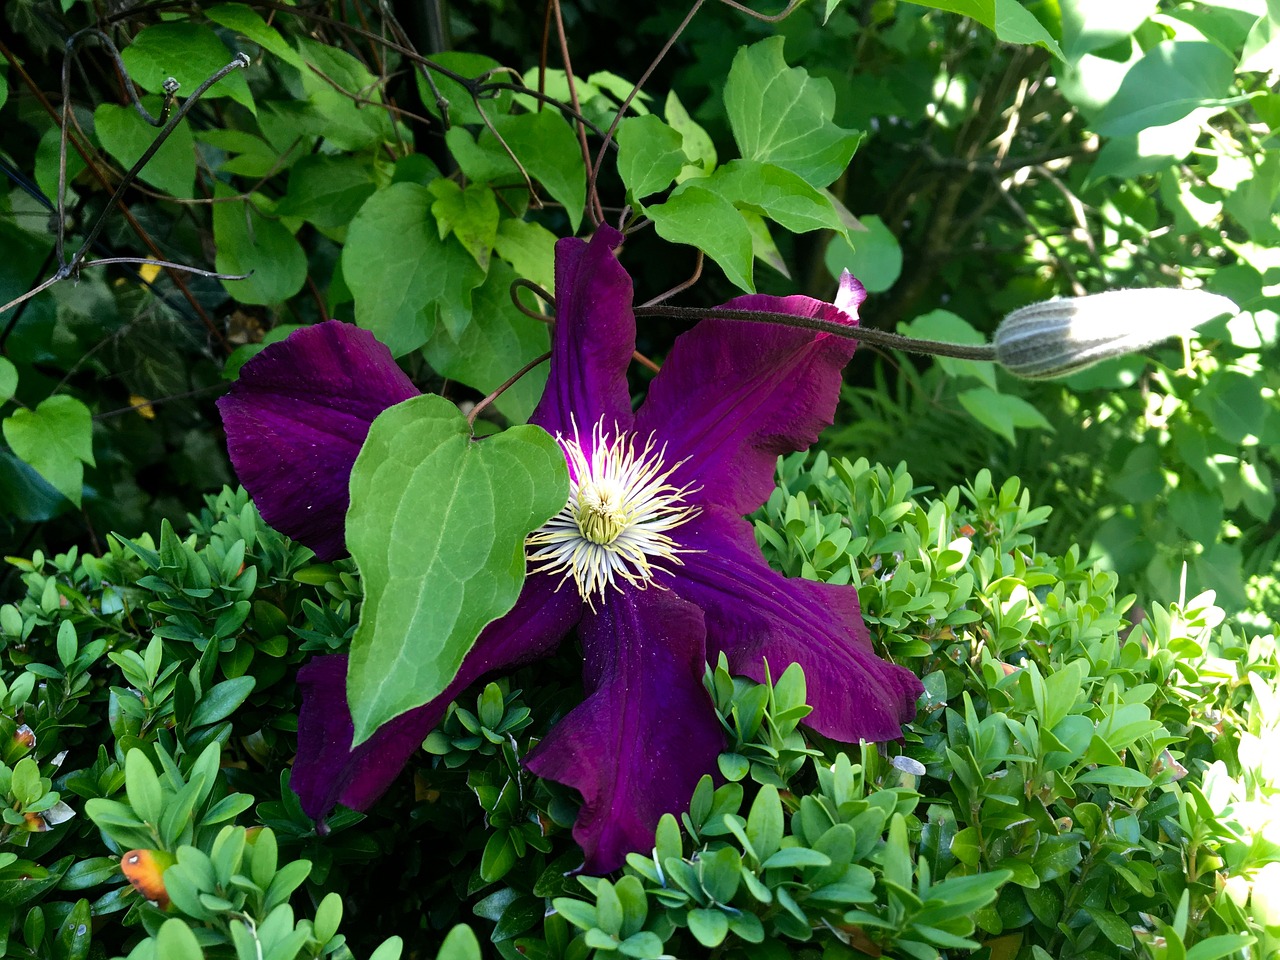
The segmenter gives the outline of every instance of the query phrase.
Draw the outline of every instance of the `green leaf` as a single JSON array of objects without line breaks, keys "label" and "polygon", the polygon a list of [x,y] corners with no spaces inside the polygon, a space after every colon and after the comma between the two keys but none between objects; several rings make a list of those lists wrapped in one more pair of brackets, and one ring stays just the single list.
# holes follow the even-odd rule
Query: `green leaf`
[{"label": "green leaf", "polygon": [[453,405],[439,396],[423,395],[391,408],[376,419],[352,471],[346,540],[363,578],[365,598],[359,625],[352,641],[347,685],[357,744],[366,740],[379,725],[438,696],[452,680],[481,628],[513,607],[522,585],[525,571],[524,537],[562,508],[568,497],[567,466],[557,443],[539,427],[520,426],[476,444],[465,419]]},{"label": "green leaf", "polygon": [[768,860],[779,848],[783,833],[783,812],[777,788],[772,785],[766,785],[761,788],[753,802],[747,821],[746,832],[757,856],[763,861]]},{"label": "green leaf", "polygon": [[304,61],[285,40],[276,29],[269,25],[258,13],[247,6],[239,3],[228,3],[207,8],[203,12],[210,20],[232,30],[299,70],[305,69]]},{"label": "green leaf", "polygon": [[683,152],[691,165],[679,179],[684,179],[686,174],[694,170],[703,173],[711,173],[715,168],[718,160],[714,142],[704,128],[694,121],[685,108],[674,90],[668,93],[664,108],[664,113],[670,127],[681,134]]},{"label": "green leaf", "polygon": [[832,276],[838,278],[843,270],[847,270],[855,276],[870,293],[886,291],[900,276],[903,264],[903,254],[897,239],[876,215],[861,218],[866,231],[852,231],[832,238],[826,249],[825,263]]},{"label": "green leaf", "polygon": [[[206,80],[233,60],[234,55],[209,27],[188,22],[169,22],[145,27],[120,54],[133,80],[149,92],[158,94],[163,92],[165,82],[170,76],[179,82],[179,99],[189,96]],[[203,96],[207,99],[228,96],[254,112],[254,102],[242,70],[234,70],[211,87]]]},{"label": "green leaf", "polygon": [[164,921],[155,937],[156,955],[167,960],[203,960],[204,954],[195,935],[189,926],[182,919],[172,918]]},{"label": "green leaf", "polygon": [[690,931],[702,946],[709,948],[714,948],[719,946],[727,935],[729,928],[728,918],[719,909],[695,909],[689,911],[687,920]]},{"label": "green leaf", "polygon": [[465,924],[458,924],[452,928],[442,944],[435,960],[481,960],[480,946],[476,936],[469,926]]},{"label": "green leaf", "polygon": [[343,273],[355,298],[356,322],[372,332],[398,356],[419,348],[427,340],[438,315],[454,338],[461,335],[470,319],[472,290],[483,282],[485,274],[460,244],[441,241],[430,208],[435,199],[427,187],[402,181],[372,195],[352,221],[342,256]]},{"label": "green leaf", "polygon": [[501,221],[494,247],[495,252],[513,267],[517,275],[541,286],[554,295],[554,250],[557,240],[556,236],[539,223],[508,218]]},{"label": "green leaf", "polygon": [[303,157],[290,169],[287,192],[275,209],[276,216],[302,218],[322,228],[331,229],[346,227],[364,203],[376,190],[374,170],[369,164],[355,157],[317,154]]},{"label": "green leaf", "polygon": [[11,361],[4,357],[0,357],[0,404],[4,404],[13,397],[17,389],[18,379],[17,369]]},{"label": "green leaf", "polygon": [[41,402],[34,410],[19,409],[3,421],[3,435],[15,455],[30,466],[52,486],[79,507],[81,500],[84,464],[94,465],[92,446],[92,421],[88,408],[76,398],[57,394]]},{"label": "green leaf", "polygon": [[496,241],[500,214],[493,190],[485,184],[471,184],[463,188],[453,181],[442,178],[430,183],[429,190],[437,198],[430,209],[436,220],[440,239],[444,240],[452,233],[483,270],[488,268],[490,256]]},{"label": "green leaf", "polygon": [[[190,128],[185,122],[179,124],[139,173],[139,179],[161,191],[178,198],[189,199],[194,197],[196,165],[194,141]],[[126,170],[132,167],[155,140],[160,130],[146,123],[133,108],[104,102],[93,111],[95,131],[105,150]],[[160,110],[160,99],[146,96],[142,102],[154,115]]]},{"label": "green leaf", "polygon": [[803,867],[824,867],[829,866],[831,862],[828,856],[817,851],[802,847],[788,847],[780,850],[767,859],[761,866],[765,869]]},{"label": "green leaf", "polygon": [[1194,41],[1169,41],[1154,46],[1126,74],[1116,94],[1095,119],[1096,131],[1105,136],[1127,136],[1136,134],[1146,128],[1169,125],[1204,107],[1224,107],[1241,100],[1229,96],[1235,67],[1232,57],[1214,44]]},{"label": "green leaf", "polygon": [[144,751],[139,749],[133,749],[126,754],[125,775],[125,786],[129,802],[134,811],[144,822],[155,826],[159,825],[164,806],[163,792],[158,778]]},{"label": "green leaf", "polygon": [[641,931],[632,935],[618,945],[618,952],[625,956],[635,958],[639,960],[656,960],[664,954],[663,942],[657,934],[651,931]]},{"label": "green leaf", "polygon": [[617,137],[619,148],[617,161],[618,171],[632,200],[639,204],[645,197],[666,189],[677,177],[687,160],[683,147],[683,135],[654,115],[627,118],[618,126]]},{"label": "green leaf", "polygon": [[958,396],[959,402],[974,418],[989,429],[1013,443],[1015,439],[1014,431],[1017,427],[1051,429],[1051,425],[1037,409],[1025,400],[1015,396],[999,393],[987,387],[980,387],[962,391]]},{"label": "green leaf", "polygon": [[1280,3],[1270,0],[1267,4],[1267,15],[1258,18],[1250,30],[1242,49],[1238,72],[1270,72],[1280,69]]},{"label": "green leaf", "polygon": [[[381,101],[382,80],[377,78],[354,56],[341,48],[307,38],[298,38],[297,46],[307,68],[300,70],[301,83],[310,103],[309,130],[343,151],[359,151],[378,142],[395,139],[387,111],[376,107]],[[356,97],[372,102],[355,102]]]},{"label": "green leaf", "polygon": [[519,859],[509,830],[497,830],[490,835],[482,854],[479,866],[479,875],[487,883],[493,883],[499,880],[513,868]]},{"label": "green leaf", "polygon": [[740,49],[732,63],[725,86],[724,99],[735,141],[745,159],[769,162],[793,171],[816,188],[828,185],[845,170],[862,135],[832,123],[836,96],[831,82],[823,78],[812,78],[803,68],[789,68],[783,57],[784,39],[780,35]]},{"label": "green leaf", "polygon": [[253,200],[235,201],[236,192],[220,182],[215,188],[215,196],[229,201],[215,204],[213,210],[214,237],[217,250],[216,270],[229,274],[250,274],[245,280],[221,280],[227,292],[241,302],[256,304],[279,304],[290,298],[302,288],[307,276],[307,259],[301,245],[285,225],[278,220],[263,215]]},{"label": "green leaf", "polygon": [[723,269],[729,281],[747,292],[755,292],[752,276],[753,257],[752,236],[741,215],[731,203],[716,193],[690,181],[664,203],[650,207],[647,212],[654,222],[656,233],[670,242],[688,244],[700,249]]},{"label": "green leaf", "polygon": [[994,32],[999,39],[1007,42],[1039,45],[1062,59],[1062,53],[1058,43],[1039,21],[1016,0],[908,0],[919,5],[954,13],[974,19]]},{"label": "green leaf", "polygon": [[583,217],[586,194],[586,171],[579,143],[569,123],[554,109],[534,113],[500,116],[492,121],[499,137],[506,143],[529,175],[543,185],[551,196],[563,206],[570,221],[571,231],[576,233]]},{"label": "green leaf", "polygon": [[218,722],[227,718],[245,701],[254,688],[256,681],[253,676],[246,675],[218,683],[202,696],[195,708],[190,720],[190,725],[192,729]]},{"label": "green leaf", "polygon": [[[424,105],[432,116],[440,117],[437,95],[448,103],[450,127],[483,125],[482,107],[485,115],[492,116],[509,112],[512,99],[511,91],[498,91],[496,95],[488,94],[478,106],[473,96],[465,86],[426,65],[414,69],[418,91]],[[431,63],[444,68],[462,77],[475,79],[500,68],[501,64],[489,56],[465,51],[447,50],[431,53]],[[430,70],[435,87],[434,93],[423,75],[424,70]]]},{"label": "green leaf", "polygon": [[1108,46],[1132,35],[1156,10],[1156,0],[1060,0],[1063,55],[1069,62],[1075,63],[1085,54]]},{"label": "green leaf", "polygon": [[1096,783],[1122,787],[1147,787],[1151,785],[1151,779],[1140,771],[1124,766],[1100,766],[1092,770],[1087,770],[1074,778],[1074,783]]},{"label": "green leaf", "polygon": [[1186,960],[1219,960],[1234,955],[1243,948],[1255,942],[1255,937],[1247,933],[1235,933],[1212,936],[1200,941],[1188,949],[1186,955]]},{"label": "green leaf", "polygon": [[706,182],[698,184],[714,190],[737,207],[745,206],[797,234],[820,229],[829,229],[844,235],[845,224],[827,194],[812,187],[800,176],[780,166],[749,160],[735,160],[721,167]]},{"label": "green leaf", "polygon": [[[465,384],[486,395],[495,389],[532,360],[549,351],[549,325],[524,315],[510,299],[510,285],[517,275],[505,262],[492,262],[485,282],[474,294],[474,316],[460,337],[454,338],[443,324],[439,324],[423,349],[425,357],[438,374]],[[541,398],[549,368],[544,364],[530,371],[495,401],[497,408],[513,422],[525,422]]]}]

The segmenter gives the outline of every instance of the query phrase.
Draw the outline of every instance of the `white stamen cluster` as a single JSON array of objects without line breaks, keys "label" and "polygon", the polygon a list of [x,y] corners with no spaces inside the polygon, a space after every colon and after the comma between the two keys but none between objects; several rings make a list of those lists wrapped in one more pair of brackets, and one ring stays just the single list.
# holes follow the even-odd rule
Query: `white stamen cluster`
[{"label": "white stamen cluster", "polygon": [[601,422],[592,429],[589,448],[584,449],[574,424],[574,437],[556,436],[570,467],[570,494],[566,506],[526,540],[532,572],[561,572],[565,580],[572,578],[582,598],[592,605],[611,586],[620,590],[619,577],[641,590],[647,587],[657,572],[668,572],[663,562],[679,564],[681,549],[667,533],[696,514],[699,508],[684,503],[688,488],[677,488],[666,482],[679,463],[664,469],[664,448],[655,451],[652,436],[639,448],[634,437],[615,431],[607,438]]}]

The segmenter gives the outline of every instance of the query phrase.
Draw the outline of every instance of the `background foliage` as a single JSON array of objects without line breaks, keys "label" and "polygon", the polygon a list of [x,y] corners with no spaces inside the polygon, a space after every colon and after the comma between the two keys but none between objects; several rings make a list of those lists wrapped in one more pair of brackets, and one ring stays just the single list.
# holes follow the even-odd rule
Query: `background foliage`
[{"label": "background foliage", "polygon": [[[1277,372],[1280,13],[1273,4],[1104,2],[808,3],[773,22],[721,3],[631,11],[600,3],[311,4],[127,5],[10,0],[0,50],[0,155],[9,183],[0,204],[0,301],[14,300],[62,268],[77,274],[0,314],[0,541],[17,560],[3,580],[8,790],[0,933],[13,956],[224,955],[277,957],[345,955],[337,918],[345,912],[355,955],[393,956],[395,933],[429,952],[452,923],[467,919],[506,956],[742,952],[759,936],[823,954],[1216,957],[1275,951],[1277,831],[1266,806],[1278,776],[1260,746],[1276,730]],[[1148,357],[1114,361],[1059,383],[1019,383],[988,365],[861,351],[817,462],[789,462],[757,531],[785,572],[857,584],[881,643],[925,677],[929,699],[901,750],[850,755],[801,739],[802,683],[791,673],[773,691],[713,677],[736,748],[683,822],[663,825],[656,854],[609,881],[571,882],[573,798],[522,775],[516,760],[576,695],[572,664],[551,664],[465,699],[427,744],[435,759],[366,819],[348,815],[321,841],[282,782],[296,720],[292,673],[308,655],[346,646],[363,592],[351,566],[322,567],[263,527],[241,494],[217,493],[231,479],[212,402],[248,355],[297,326],[336,316],[375,331],[423,389],[469,405],[547,349],[546,325],[510,300],[517,277],[552,288],[552,243],[599,220],[637,224],[625,257],[643,299],[700,277],[679,302],[717,304],[743,288],[829,297],[844,266],[871,290],[864,323],[951,340],[981,340],[1010,308],[1051,296],[1138,285],[1196,285],[1233,297],[1244,312]],[[200,97],[120,198],[113,193],[156,136],[130,97],[159,117],[171,76],[182,100],[242,51],[251,58]],[[170,913],[143,905],[120,871],[131,847],[174,857]],[[101,222],[88,258],[156,258],[248,277],[234,281],[133,263],[73,269],[68,257]],[[489,408],[490,429],[524,420],[542,389],[535,370]],[[642,321],[640,351],[659,361],[678,326],[655,316]],[[68,136],[62,233],[58,141]],[[444,954],[471,952],[462,930]]]}]

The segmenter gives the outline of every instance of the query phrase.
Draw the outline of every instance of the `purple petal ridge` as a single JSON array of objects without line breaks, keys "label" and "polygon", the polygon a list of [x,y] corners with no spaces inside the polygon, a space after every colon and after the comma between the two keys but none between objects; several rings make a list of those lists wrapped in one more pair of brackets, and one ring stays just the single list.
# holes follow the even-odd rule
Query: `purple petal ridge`
[{"label": "purple petal ridge", "polygon": [[351,469],[374,419],[386,408],[420,394],[394,361],[389,350],[366,331],[338,321],[329,321],[295,332],[283,341],[269,346],[243,366],[239,379],[218,402],[236,474],[253,498],[264,519],[275,528],[310,547],[324,561],[345,554],[343,527],[349,499],[348,485]]},{"label": "purple petal ridge", "polygon": [[900,739],[902,724],[914,719],[923,684],[910,670],[877,657],[861,617],[856,588],[785,577],[767,566],[748,522],[720,508],[710,508],[678,529],[681,545],[700,552],[683,554],[684,564],[670,584],[681,597],[699,606],[706,615],[708,655],[714,660],[722,651],[727,655],[731,671],[763,682],[765,661],[775,681],[793,661],[803,668],[812,711],[804,723],[823,735],[847,743]]},{"label": "purple petal ridge", "polygon": [[586,615],[580,629],[585,655],[584,676],[588,697],[557,724],[525,761],[534,774],[572,786],[581,793],[584,801],[572,834],[584,851],[584,872],[598,874],[618,869],[629,852],[650,848],[660,816],[685,809],[701,776],[713,771],[724,740],[720,725],[702,681],[705,669],[703,612],[664,590],[610,592],[597,611]]},{"label": "purple petal ridge", "polygon": [[316,657],[298,672],[303,701],[299,719],[297,755],[291,775],[291,786],[300,799],[304,811],[315,820],[323,820],[338,802],[363,811],[388,788],[431,730],[441,721],[450,703],[471,684],[489,672],[537,659],[550,653],[576,624],[583,606],[575,591],[556,589],[560,580],[541,574],[529,575],[516,606],[504,617],[486,626],[465,658],[456,677],[445,691],[427,704],[399,716],[378,729],[371,738],[352,751],[351,745],[354,731],[346,696],[346,656]]},{"label": "purple petal ridge", "polygon": [[[774,486],[774,470],[778,455],[808,448],[833,420],[844,367],[854,352],[855,340],[778,325],[710,318],[678,337],[636,418],[636,431],[642,438],[653,432],[666,446],[666,462],[684,461],[671,477],[672,485],[702,488],[698,499],[719,504],[742,516],[764,503]],[[838,300],[840,307],[802,296],[778,297],[755,295],[740,297],[724,304],[725,308],[787,313],[855,326],[861,285],[846,274]]]},{"label": "purple petal ridge", "polygon": [[613,253],[623,240],[620,232],[602,225],[589,242],[576,238],[562,239],[556,243],[556,316],[548,381],[542,399],[529,420],[555,435],[573,436],[575,422],[585,436],[601,418],[609,427],[616,423],[621,430],[630,427],[633,417],[626,374],[635,345],[635,319],[632,310],[632,281]]}]

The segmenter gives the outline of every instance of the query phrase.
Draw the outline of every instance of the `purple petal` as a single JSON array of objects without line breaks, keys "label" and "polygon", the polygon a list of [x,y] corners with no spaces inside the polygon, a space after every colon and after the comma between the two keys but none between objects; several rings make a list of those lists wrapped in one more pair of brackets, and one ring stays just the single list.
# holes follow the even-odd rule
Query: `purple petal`
[{"label": "purple petal", "polygon": [[536,775],[569,785],[581,792],[584,801],[572,834],[585,853],[584,871],[597,874],[620,868],[627,853],[651,848],[660,815],[685,809],[700,777],[713,771],[724,740],[720,725],[702,682],[705,668],[703,615],[697,608],[666,591],[626,589],[623,593],[610,592],[597,612],[586,616],[580,629],[586,659],[584,675],[589,697],[557,724],[525,762]]},{"label": "purple petal", "polygon": [[[740,516],[761,506],[773,488],[777,455],[807,448],[833,419],[844,367],[854,352],[855,340],[767,323],[706,319],[677,339],[636,418],[636,432],[641,438],[653,433],[666,447],[665,462],[684,461],[669,480],[673,485],[700,488],[699,500],[721,504]],[[803,296],[780,298],[758,295],[738,297],[724,307],[787,313],[855,325],[862,287],[847,273],[835,306]]]},{"label": "purple petal", "polygon": [[299,795],[304,811],[320,821],[340,802],[355,809],[365,810],[388,788],[431,730],[440,722],[452,700],[479,678],[492,671],[537,659],[551,652],[581,617],[582,603],[575,590],[556,590],[561,580],[544,574],[530,574],[517,604],[507,615],[486,627],[463,662],[456,678],[440,696],[380,727],[371,738],[352,751],[353,726],[346,700],[346,656],[316,657],[298,672],[303,698],[298,727],[298,751],[291,775],[291,787]]},{"label": "purple petal", "polygon": [[814,709],[804,722],[823,735],[845,742],[890,740],[901,737],[901,725],[913,719],[923,686],[911,671],[877,657],[861,617],[856,588],[784,577],[767,566],[748,523],[718,507],[709,507],[676,530],[681,545],[700,552],[681,554],[684,563],[668,581],[678,595],[702,608],[706,616],[708,656],[713,659],[725,651],[732,671],[763,682],[765,660],[775,681],[793,661],[804,669],[809,701]]},{"label": "purple petal", "polygon": [[245,364],[228,394],[218,400],[234,470],[268,524],[311,548],[324,561],[344,554],[344,521],[349,500],[348,483],[351,470],[373,420],[386,408],[420,394],[394,361],[389,350],[366,331],[337,321],[329,321],[292,333],[286,340],[269,346]]},{"label": "purple petal", "polygon": [[623,240],[620,232],[602,225],[589,242],[577,238],[561,239],[556,245],[556,316],[549,375],[543,397],[529,421],[551,432],[573,437],[575,421],[583,436],[602,418],[607,425],[629,428],[633,418],[626,373],[635,345],[635,320],[632,311],[632,281],[613,253]]}]

